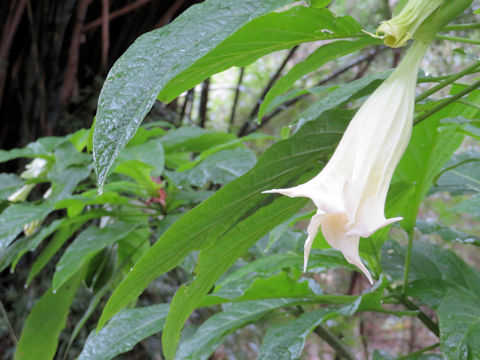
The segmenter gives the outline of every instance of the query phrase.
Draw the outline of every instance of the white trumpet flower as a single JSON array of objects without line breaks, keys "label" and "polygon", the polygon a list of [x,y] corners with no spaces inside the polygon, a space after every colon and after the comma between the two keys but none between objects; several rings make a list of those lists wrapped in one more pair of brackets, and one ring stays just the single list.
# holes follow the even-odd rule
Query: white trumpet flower
[{"label": "white trumpet flower", "polygon": [[376,90],[359,109],[351,121],[332,157],[320,173],[306,183],[291,188],[267,190],[263,193],[278,193],[291,197],[306,197],[311,199],[318,209],[308,227],[308,236],[304,248],[304,270],[306,269],[309,253],[319,227],[328,243],[334,248],[340,250],[348,262],[358,267],[373,284],[372,276],[362,262],[359,253],[359,237],[368,237],[380,228],[402,219],[401,217],[386,219],[384,213],[385,202],[389,186],[394,170],[405,150],[411,135],[414,106],[416,80],[419,64],[429,44],[415,42],[399,66]]}]

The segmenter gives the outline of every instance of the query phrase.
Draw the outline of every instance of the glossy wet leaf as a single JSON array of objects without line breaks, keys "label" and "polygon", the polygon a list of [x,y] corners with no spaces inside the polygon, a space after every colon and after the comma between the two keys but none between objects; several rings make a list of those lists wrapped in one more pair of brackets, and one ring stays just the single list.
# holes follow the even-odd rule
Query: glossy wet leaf
[{"label": "glossy wet leaf", "polygon": [[321,9],[307,8],[303,6],[297,6],[283,12],[268,14],[252,21],[221,43],[211,52],[197,61],[191,67],[174,78],[159,95],[159,100],[168,102],[208,77],[234,66],[245,66],[265,55],[276,51],[291,48],[296,45],[307,42],[349,37],[362,36],[361,27],[354,19],[349,16],[337,17],[327,9]]},{"label": "glossy wet leaf", "polygon": [[207,0],[188,9],[167,26],[154,30],[139,37],[116,62],[108,74],[99,98],[93,140],[93,151],[96,170],[101,189],[108,172],[118,154],[133,136],[141,122],[152,106],[160,92],[170,80],[185,70],[213,49],[220,43],[250,21],[290,3],[293,0],[243,0],[240,6],[236,0],[215,1]]},{"label": "glossy wet leaf", "polygon": [[147,307],[125,310],[122,311],[112,318],[106,326],[97,334],[93,330],[89,335],[78,360],[109,360],[120,354],[131,350],[137,343],[154,334],[162,331],[168,310],[168,304],[160,304]]},{"label": "glossy wet leaf", "polygon": [[438,309],[440,332],[441,348],[446,359],[465,360],[471,360],[480,358],[480,321],[480,297],[476,294],[466,290],[451,289],[447,293]]}]

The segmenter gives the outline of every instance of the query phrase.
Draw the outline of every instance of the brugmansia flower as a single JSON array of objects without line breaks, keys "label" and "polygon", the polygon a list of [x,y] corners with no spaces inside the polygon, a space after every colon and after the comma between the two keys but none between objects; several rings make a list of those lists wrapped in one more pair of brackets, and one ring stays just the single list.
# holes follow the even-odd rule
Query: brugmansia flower
[{"label": "brugmansia flower", "polygon": [[319,227],[328,243],[334,248],[342,252],[347,261],[361,269],[372,284],[372,276],[362,262],[359,253],[359,237],[368,237],[380,228],[403,219],[399,217],[386,219],[384,213],[385,200],[393,172],[408,144],[412,128],[416,79],[419,64],[429,44],[421,42],[415,42],[399,66],[364,103],[352,119],[331,159],[319,174],[307,182],[292,188],[267,190],[263,193],[278,193],[291,197],[306,197],[311,199],[318,209],[308,227],[308,237],[304,247],[305,253],[304,264],[305,270],[312,244]]},{"label": "brugmansia flower", "polygon": [[375,37],[381,38],[387,46],[395,48],[404,46],[409,39],[411,39],[419,27],[423,22],[429,16],[443,4],[445,0],[409,0],[404,6],[399,13],[390,20],[381,22],[380,26],[377,28]]}]

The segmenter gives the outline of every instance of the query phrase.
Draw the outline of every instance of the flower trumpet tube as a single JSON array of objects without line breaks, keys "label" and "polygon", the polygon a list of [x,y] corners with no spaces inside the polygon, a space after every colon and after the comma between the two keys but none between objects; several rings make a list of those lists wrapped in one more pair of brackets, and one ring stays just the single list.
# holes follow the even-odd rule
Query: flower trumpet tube
[{"label": "flower trumpet tube", "polygon": [[415,34],[421,24],[446,1],[444,0],[409,0],[403,7],[398,14],[389,20],[381,22],[380,26],[377,29],[375,37],[383,39],[386,46],[395,48],[404,46],[409,39]]},{"label": "flower trumpet tube", "polygon": [[267,190],[263,193],[277,193],[292,197],[306,197],[311,199],[318,209],[307,229],[308,235],[304,248],[304,270],[306,269],[309,253],[319,227],[327,241],[332,247],[341,251],[348,262],[358,267],[373,284],[372,276],[362,262],[359,253],[359,237],[368,237],[380,228],[402,219],[401,217],[386,219],[384,213],[385,202],[389,186],[394,170],[405,150],[410,138],[412,127],[416,80],[419,64],[429,44],[416,41],[398,67],[376,90],[359,109],[351,121],[333,155],[321,172],[306,183],[291,188]]}]

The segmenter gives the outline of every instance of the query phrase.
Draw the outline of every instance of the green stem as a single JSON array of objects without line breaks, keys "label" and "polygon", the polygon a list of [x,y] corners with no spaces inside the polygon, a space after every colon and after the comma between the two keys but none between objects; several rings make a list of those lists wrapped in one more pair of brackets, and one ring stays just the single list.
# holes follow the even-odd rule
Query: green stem
[{"label": "green stem", "polygon": [[350,360],[357,360],[355,356],[330,330],[327,326],[321,324],[315,328],[314,332],[322,338],[326,342],[336,351],[338,355],[345,359]]},{"label": "green stem", "polygon": [[433,322],[433,320],[429,317],[415,304],[404,295],[394,290],[389,286],[387,288],[392,295],[401,303],[408,309],[418,311],[418,319],[434,334],[439,338],[439,329],[437,324]]},{"label": "green stem", "polygon": [[450,31],[467,30],[480,28],[480,23],[472,23],[470,24],[459,24],[447,26],[442,29],[442,31],[446,31],[444,32]]},{"label": "green stem", "polygon": [[420,355],[427,351],[437,348],[440,344],[439,342],[436,343],[431,345],[417,351],[411,353],[405,356],[404,356],[397,358],[397,360],[401,360],[412,359],[416,358],[417,355]]},{"label": "green stem", "polygon": [[480,87],[480,80],[479,80],[474,83],[457,94],[453,95],[430,110],[420,115],[415,118],[413,124],[416,125],[423,121],[432,115],[445,107],[450,104],[456,101],[465,95],[475,90]]},{"label": "green stem", "polygon": [[415,227],[416,226],[412,225],[409,230],[408,233],[408,242],[404,268],[404,274],[403,285],[402,294],[405,294],[408,284],[409,271],[411,258],[412,244],[413,246],[414,231]]},{"label": "green stem", "polygon": [[387,314],[400,317],[407,316],[418,317],[420,314],[418,310],[398,311],[394,310],[382,309],[375,309],[375,312],[380,313]]},{"label": "green stem", "polygon": [[478,72],[478,68],[480,67],[480,61],[477,61],[460,72],[452,75],[448,78],[416,97],[415,102],[419,102],[425,99],[429,96],[447,86],[455,82],[455,81],[468,74]]},{"label": "green stem", "polygon": [[443,40],[453,41],[458,42],[467,43],[471,44],[480,45],[480,40],[466,38],[454,36],[440,35],[436,34],[438,35],[434,36],[438,39]]}]

